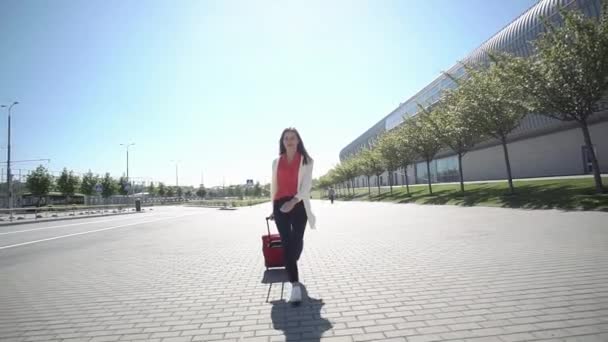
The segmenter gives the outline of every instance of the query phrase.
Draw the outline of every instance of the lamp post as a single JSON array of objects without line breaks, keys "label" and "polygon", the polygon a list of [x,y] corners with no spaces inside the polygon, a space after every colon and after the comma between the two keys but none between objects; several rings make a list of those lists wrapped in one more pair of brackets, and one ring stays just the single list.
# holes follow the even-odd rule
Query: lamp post
[{"label": "lamp post", "polygon": [[175,163],[175,176],[176,182],[175,180],[176,186],[177,187],[179,187],[178,176],[178,164],[182,161],[178,160],[172,160],[170,161]]},{"label": "lamp post", "polygon": [[[14,101],[11,105],[7,106],[8,105],[3,105],[0,107],[8,107],[8,133],[7,156],[7,188],[8,210],[12,209],[12,190],[11,185],[12,181],[11,172],[11,109],[20,102]],[[12,221],[12,213],[10,213],[10,217]]]},{"label": "lamp post", "polygon": [[135,143],[123,144],[122,143],[119,145],[126,147],[126,181],[128,185],[129,183],[129,147],[135,145]]}]

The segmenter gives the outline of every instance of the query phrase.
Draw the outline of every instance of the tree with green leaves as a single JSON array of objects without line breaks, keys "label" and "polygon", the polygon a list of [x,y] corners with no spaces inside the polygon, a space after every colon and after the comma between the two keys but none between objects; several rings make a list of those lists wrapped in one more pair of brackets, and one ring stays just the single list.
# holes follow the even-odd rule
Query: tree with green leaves
[{"label": "tree with green leaves", "polygon": [[[201,198],[205,198],[205,197],[207,193],[206,188],[205,190],[204,186],[200,186],[198,190],[196,191],[196,195]],[[258,184],[259,186],[259,183]]]},{"label": "tree with green leaves", "polygon": [[[467,97],[467,93],[459,88],[448,91],[444,94],[440,103],[434,107],[430,113],[428,113],[429,122],[435,130],[435,133],[443,144],[456,152],[458,159],[460,184],[461,192],[464,193],[464,182],[462,158],[469,151],[480,141],[481,133],[475,124],[473,119],[475,114],[472,110],[477,110],[470,107],[473,100]],[[452,79],[459,83],[461,80]]]},{"label": "tree with green leaves", "polygon": [[118,185],[116,181],[111,177],[109,173],[106,173],[101,182],[102,188],[102,197],[107,199],[108,198],[116,194],[118,190]]},{"label": "tree with green leaves", "polygon": [[[345,172],[344,171],[344,167],[342,163],[340,163],[335,166],[332,170],[331,176],[338,189],[341,189],[344,184],[346,180]],[[347,189],[347,193],[349,194],[348,190],[350,189]]]},{"label": "tree with green leaves", "polygon": [[262,188],[259,182],[256,182],[253,189],[253,195],[256,197],[262,197]]},{"label": "tree with green leaves", "polygon": [[371,185],[370,178],[376,173],[372,167],[372,163],[368,162],[372,159],[371,153],[373,152],[367,148],[365,148],[358,153],[356,157],[360,166],[361,174],[366,177],[367,181],[368,191],[368,196],[371,197]]},{"label": "tree with green leaves", "polygon": [[33,196],[38,196],[37,206],[39,206],[42,197],[48,195],[51,189],[53,181],[52,177],[48,171],[44,166],[40,165],[32,172],[27,176],[26,183],[27,188]]},{"label": "tree with green leaves", "polygon": [[75,175],[73,171],[68,171],[67,168],[64,168],[60,176],[57,180],[57,187],[60,192],[66,197],[66,203],[70,203],[70,197],[74,195],[79,186],[79,182],[80,182],[79,178]]},{"label": "tree with green leaves", "polygon": [[[354,162],[353,158],[346,160],[339,164],[335,168],[335,172],[340,184],[341,183],[346,184],[347,191],[350,196],[351,194],[351,189],[353,184],[353,180],[357,175],[358,169],[357,171],[357,166]],[[353,190],[353,196],[354,194],[354,188]]]},{"label": "tree with green leaves", "polygon": [[409,178],[407,172],[408,166],[414,164],[416,160],[417,155],[415,150],[412,146],[412,144],[407,136],[407,132],[404,125],[400,125],[395,132],[397,141],[397,147],[396,152],[397,156],[400,166],[403,170],[405,176],[406,190],[408,195],[410,195],[409,182]]},{"label": "tree with green leaves", "polygon": [[361,169],[362,173],[367,177],[368,181],[368,191],[370,196],[371,196],[370,177],[374,175],[376,176],[377,181],[378,195],[381,192],[380,187],[380,177],[385,170],[384,167],[381,156],[377,149],[365,149],[360,152],[362,157],[361,165]]},{"label": "tree with green leaves", "polygon": [[345,175],[353,190],[353,196],[356,194],[355,189],[355,183],[356,177],[360,176],[361,174],[361,165],[355,155],[345,161],[346,170],[346,174]]},{"label": "tree with green leaves", "polygon": [[460,81],[459,94],[465,98],[471,114],[471,121],[475,128],[484,135],[499,140],[503,148],[510,193],[514,193],[511,168],[507,144],[509,134],[519,126],[523,117],[530,112],[528,85],[530,78],[526,72],[529,68],[525,59],[506,55],[491,56],[492,61],[487,68],[477,68],[467,67],[468,79]]},{"label": "tree with green leaves", "polygon": [[168,188],[167,186],[166,195],[168,197],[173,197],[175,194],[175,190],[173,186],[169,186]]},{"label": "tree with green leaves", "polygon": [[421,159],[425,160],[427,168],[427,176],[429,192],[432,195],[431,174],[430,169],[430,163],[441,148],[442,146],[441,142],[435,132],[427,113],[423,112],[419,112],[415,117],[411,117],[405,120],[404,125],[403,132],[407,138],[416,154]]},{"label": "tree with green leaves", "polygon": [[119,194],[124,196],[128,194],[130,192],[126,189],[129,187],[127,179],[125,176],[121,176],[118,181],[118,192]]},{"label": "tree with green leaves", "polygon": [[88,172],[83,175],[82,180],[80,184],[80,193],[81,193],[88,196],[92,196],[96,194],[95,190],[95,186],[99,183],[99,176],[94,174],[89,170]]},{"label": "tree with green leaves", "polygon": [[167,192],[167,188],[163,182],[160,182],[158,188],[158,192],[159,196],[164,197],[165,197]]},{"label": "tree with green leaves", "polygon": [[397,135],[396,131],[391,131],[383,134],[379,139],[376,147],[381,157],[382,164],[384,169],[388,171],[389,175],[388,180],[389,180],[390,192],[392,195],[393,191],[393,175],[396,170],[401,166],[401,161],[399,157],[398,151],[400,142]]},{"label": "tree with green leaves", "polygon": [[536,53],[531,59],[533,64],[522,77],[528,76],[531,83],[532,106],[535,112],[558,120],[576,123],[583,133],[584,142],[592,163],[596,192],[603,193],[603,187],[600,168],[589,131],[589,120],[597,110],[597,105],[604,96],[608,95],[608,1],[604,0],[600,18],[587,18],[577,11],[561,10],[560,13],[563,19],[563,25],[558,27],[546,22],[546,31],[535,41]]},{"label": "tree with green leaves", "polygon": [[150,197],[151,196],[155,196],[156,194],[156,188],[154,184],[154,182],[150,182],[149,187],[148,185],[147,191]]},{"label": "tree with green leaves", "polygon": [[182,187],[176,187],[176,190],[175,191],[177,196],[181,198],[183,194],[183,190]]}]

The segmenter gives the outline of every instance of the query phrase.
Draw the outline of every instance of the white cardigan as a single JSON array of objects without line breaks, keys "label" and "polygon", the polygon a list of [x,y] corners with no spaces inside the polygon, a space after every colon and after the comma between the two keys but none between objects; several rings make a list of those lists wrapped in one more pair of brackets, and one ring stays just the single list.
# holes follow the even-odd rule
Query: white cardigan
[{"label": "white cardigan", "polygon": [[[310,202],[312,182],[313,164],[314,164],[313,160],[309,158],[308,164],[303,163],[304,158],[302,157],[300,162],[300,166],[298,176],[298,191],[295,197],[299,199],[303,202],[306,212],[308,220],[308,223],[312,229],[316,229],[316,217],[312,211]],[[278,188],[277,177],[279,157],[273,161],[272,169],[271,196],[271,204],[274,200],[275,195]]]}]

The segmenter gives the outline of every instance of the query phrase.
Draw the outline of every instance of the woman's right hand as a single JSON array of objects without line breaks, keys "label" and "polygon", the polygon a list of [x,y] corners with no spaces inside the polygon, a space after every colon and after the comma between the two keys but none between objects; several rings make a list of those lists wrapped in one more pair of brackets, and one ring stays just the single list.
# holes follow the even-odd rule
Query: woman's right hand
[{"label": "woman's right hand", "polygon": [[272,213],[266,218],[269,220],[274,220],[274,213]]}]

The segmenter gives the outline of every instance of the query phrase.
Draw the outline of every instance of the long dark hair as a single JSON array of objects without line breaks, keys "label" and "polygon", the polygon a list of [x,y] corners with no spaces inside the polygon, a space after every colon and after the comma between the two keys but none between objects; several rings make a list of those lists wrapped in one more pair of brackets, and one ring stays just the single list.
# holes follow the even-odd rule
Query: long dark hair
[{"label": "long dark hair", "polygon": [[284,130],[281,135],[279,142],[279,147],[280,155],[282,155],[286,153],[286,149],[283,143],[283,139],[285,134],[289,132],[294,132],[297,137],[299,142],[297,147],[297,151],[302,155],[304,164],[308,164],[311,159],[312,159],[308,153],[306,149],[299,133],[295,128],[291,127],[284,129]]}]

